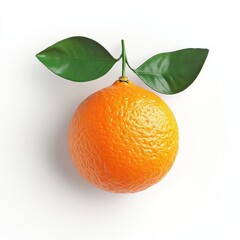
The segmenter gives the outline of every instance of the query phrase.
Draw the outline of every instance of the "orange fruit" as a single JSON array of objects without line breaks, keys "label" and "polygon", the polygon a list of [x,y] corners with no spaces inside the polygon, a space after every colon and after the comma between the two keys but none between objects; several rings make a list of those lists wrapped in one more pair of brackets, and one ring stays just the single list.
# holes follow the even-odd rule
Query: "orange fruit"
[{"label": "orange fruit", "polygon": [[126,78],[121,78],[112,85],[93,94],[84,100],[78,107],[72,118],[69,129],[69,148],[71,157],[79,173],[87,180],[94,185],[104,190],[117,193],[131,193],[143,190],[160,181],[166,174],[172,166],[178,151],[178,127],[174,115],[167,105],[155,94],[134,84]]}]

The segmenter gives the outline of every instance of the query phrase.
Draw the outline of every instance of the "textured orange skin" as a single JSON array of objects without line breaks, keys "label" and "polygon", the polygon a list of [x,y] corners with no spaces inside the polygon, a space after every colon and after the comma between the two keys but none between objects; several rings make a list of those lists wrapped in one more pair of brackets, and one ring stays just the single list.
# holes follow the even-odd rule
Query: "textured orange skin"
[{"label": "textured orange skin", "polygon": [[117,193],[131,193],[143,190],[158,182],[164,177],[171,167],[177,154],[178,148],[178,127],[174,116],[169,108],[158,96],[153,93],[135,85],[130,82],[122,82],[118,80],[114,84],[95,93],[90,96],[81,103],[74,114],[69,129],[69,148],[72,159],[80,174],[87,180],[94,185],[104,190]]}]

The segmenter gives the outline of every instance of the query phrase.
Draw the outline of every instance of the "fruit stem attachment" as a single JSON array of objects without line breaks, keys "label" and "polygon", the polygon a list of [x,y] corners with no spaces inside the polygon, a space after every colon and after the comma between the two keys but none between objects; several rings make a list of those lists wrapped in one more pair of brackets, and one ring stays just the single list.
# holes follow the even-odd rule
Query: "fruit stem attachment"
[{"label": "fruit stem attachment", "polygon": [[122,38],[121,42],[122,46],[122,77],[126,77],[126,53],[124,40]]}]

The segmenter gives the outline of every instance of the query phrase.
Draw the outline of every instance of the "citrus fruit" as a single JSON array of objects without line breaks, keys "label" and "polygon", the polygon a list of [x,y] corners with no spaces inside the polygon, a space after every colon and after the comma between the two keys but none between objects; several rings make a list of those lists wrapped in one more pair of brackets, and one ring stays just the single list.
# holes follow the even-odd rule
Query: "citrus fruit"
[{"label": "citrus fruit", "polygon": [[173,164],[178,150],[178,127],[174,115],[167,105],[155,94],[134,84],[125,77],[114,82],[114,84],[91,95],[82,102],[78,107],[71,120],[68,137],[70,154],[75,165],[80,174],[88,181],[101,189],[112,192],[119,193],[131,193],[143,190],[160,181],[166,174]]}]

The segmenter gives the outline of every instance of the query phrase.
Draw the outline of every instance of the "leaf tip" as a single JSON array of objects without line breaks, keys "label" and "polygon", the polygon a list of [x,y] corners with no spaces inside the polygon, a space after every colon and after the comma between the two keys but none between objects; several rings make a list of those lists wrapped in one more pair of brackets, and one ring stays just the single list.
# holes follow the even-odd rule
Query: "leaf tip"
[{"label": "leaf tip", "polygon": [[38,53],[35,55],[36,58],[41,61],[42,57],[43,57],[41,53],[42,52]]}]

